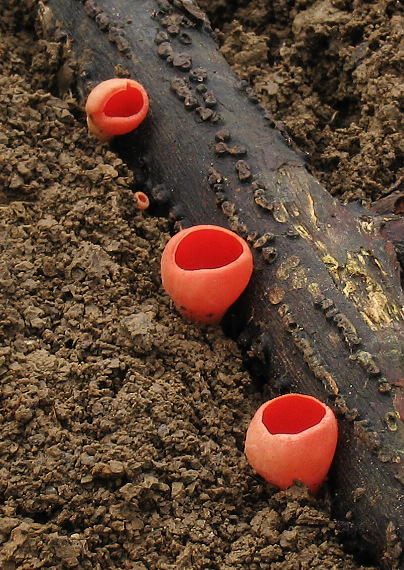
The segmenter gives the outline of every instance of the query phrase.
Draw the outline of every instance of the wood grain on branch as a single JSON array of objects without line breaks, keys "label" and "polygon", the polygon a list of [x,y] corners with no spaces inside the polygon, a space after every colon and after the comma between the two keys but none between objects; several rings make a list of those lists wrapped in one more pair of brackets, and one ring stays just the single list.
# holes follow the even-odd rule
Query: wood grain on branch
[{"label": "wood grain on branch", "polygon": [[344,522],[344,527],[355,531],[372,556],[377,556],[385,568],[404,567],[399,561],[404,530],[404,398],[404,299],[394,246],[380,234],[381,215],[342,206],[309,174],[302,156],[293,150],[289,138],[279,132],[257,103],[254,92],[236,76],[220,54],[204,13],[191,0],[85,0],[50,0],[39,10],[47,38],[56,38],[72,51],[78,90],[83,102],[92,85],[123,72],[145,85],[152,103],[149,116],[137,131],[114,142],[114,147],[127,162],[158,205],[168,195],[177,227],[201,223],[212,223],[229,227],[247,239],[255,253],[255,271],[247,291],[223,324],[249,356],[249,364],[254,373],[270,382],[275,378],[291,378],[291,389],[316,396],[329,403],[338,415],[340,430],[339,444],[330,482],[333,490],[335,516]]}]

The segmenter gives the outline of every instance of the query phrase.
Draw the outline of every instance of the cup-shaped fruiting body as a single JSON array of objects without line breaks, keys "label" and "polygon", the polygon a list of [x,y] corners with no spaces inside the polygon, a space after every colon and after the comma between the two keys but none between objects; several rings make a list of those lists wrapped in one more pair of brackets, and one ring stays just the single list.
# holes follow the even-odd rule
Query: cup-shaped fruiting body
[{"label": "cup-shaped fruiting body", "polygon": [[101,140],[109,140],[115,136],[125,134],[137,128],[146,116],[149,108],[149,98],[147,92],[141,84],[131,79],[119,78],[114,78],[102,82],[95,87],[88,96],[85,108],[89,130]]},{"label": "cup-shaped fruiting body", "polygon": [[150,203],[148,196],[143,192],[139,191],[135,192],[134,196],[138,207],[141,210],[145,210],[149,207]]},{"label": "cup-shaped fruiting body", "polygon": [[245,453],[248,461],[257,473],[269,482],[282,489],[286,489],[297,480],[303,481],[312,493],[316,493],[327,474],[331,465],[337,444],[338,432],[337,421],[331,409],[316,398],[300,394],[287,394],[266,402],[258,409],[251,422],[246,434]]},{"label": "cup-shaped fruiting body", "polygon": [[245,289],[250,279],[253,268],[253,261],[252,254],[246,242],[234,232],[219,226],[207,225],[198,225],[181,231],[169,240],[163,252],[161,263],[161,274],[163,286],[179,311],[187,320],[209,324],[216,324],[220,322],[225,312],[237,299]]}]

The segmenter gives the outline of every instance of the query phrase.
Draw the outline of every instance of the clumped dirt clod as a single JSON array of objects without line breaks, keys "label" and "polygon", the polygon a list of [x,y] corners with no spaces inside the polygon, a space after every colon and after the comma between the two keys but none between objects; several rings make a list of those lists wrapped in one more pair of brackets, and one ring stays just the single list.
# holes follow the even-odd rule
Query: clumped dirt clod
[{"label": "clumped dirt clod", "polygon": [[[139,213],[134,196],[136,181],[126,166],[109,148],[87,134],[84,112],[69,91],[69,79],[58,98],[56,74],[60,72],[60,45],[38,40],[32,28],[37,2],[29,0],[11,4],[1,0],[0,174],[0,388],[0,567],[10,570],[35,568],[134,569],[261,569],[328,568],[346,570],[360,568],[349,555],[344,554],[324,496],[314,500],[302,486],[278,493],[253,473],[242,453],[248,422],[266,395],[256,390],[243,366],[238,348],[217,329],[205,329],[186,323],[177,314],[160,286],[159,259],[169,237],[167,220]],[[261,65],[258,56],[244,58],[242,64],[252,70]]]}]

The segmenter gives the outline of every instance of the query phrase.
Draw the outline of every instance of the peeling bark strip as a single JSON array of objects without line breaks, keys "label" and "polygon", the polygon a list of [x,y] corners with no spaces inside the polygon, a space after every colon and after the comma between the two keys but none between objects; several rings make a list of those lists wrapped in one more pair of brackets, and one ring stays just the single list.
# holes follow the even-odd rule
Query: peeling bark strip
[{"label": "peeling bark strip", "polygon": [[[258,105],[256,96],[245,82],[240,82],[219,53],[204,13],[189,0],[85,0],[51,0],[41,8],[44,33],[49,37],[69,38],[76,68],[79,92],[84,96],[94,84],[123,72],[145,85],[151,100],[150,114],[136,132],[114,142],[116,148],[156,200],[171,201],[171,216],[178,228],[197,223],[212,223],[229,227],[250,241],[255,257],[255,272],[245,295],[230,314],[225,327],[260,366],[259,372],[269,383],[277,378],[290,378],[292,390],[312,394],[333,406],[339,417],[340,439],[332,477],[336,516],[347,520],[372,555],[376,556],[386,568],[404,567],[399,561],[404,530],[404,395],[404,299],[394,247],[379,233],[381,219],[363,210],[346,209],[328,194],[306,170],[302,158],[291,149],[290,141],[277,132]],[[257,350],[265,337],[267,349]]]}]

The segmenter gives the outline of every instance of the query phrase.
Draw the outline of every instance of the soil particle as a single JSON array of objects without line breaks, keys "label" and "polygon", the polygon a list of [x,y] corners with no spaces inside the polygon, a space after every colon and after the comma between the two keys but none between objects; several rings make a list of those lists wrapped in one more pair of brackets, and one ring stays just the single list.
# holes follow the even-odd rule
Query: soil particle
[{"label": "soil particle", "polygon": [[[257,393],[245,369],[238,348],[217,329],[202,328],[182,321],[160,286],[159,259],[169,237],[167,220],[140,213],[134,198],[137,182],[124,163],[109,148],[87,134],[84,113],[67,88],[62,99],[57,96],[58,49],[34,36],[33,23],[37,2],[30,0],[10,4],[2,0],[0,117],[2,122],[0,141],[0,396],[0,567],[10,570],[36,568],[111,569],[252,569],[329,568],[345,570],[361,568],[343,551],[328,510],[327,489],[316,500],[299,484],[286,491],[277,491],[254,474],[243,455],[244,434],[250,420],[267,393]],[[204,23],[198,11],[184,2],[191,17]],[[384,112],[390,124],[395,113],[393,104]],[[261,7],[257,21],[264,25],[266,11]],[[257,56],[247,64],[258,69]]]}]

